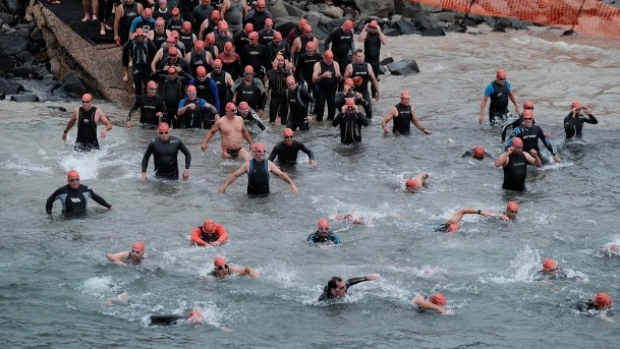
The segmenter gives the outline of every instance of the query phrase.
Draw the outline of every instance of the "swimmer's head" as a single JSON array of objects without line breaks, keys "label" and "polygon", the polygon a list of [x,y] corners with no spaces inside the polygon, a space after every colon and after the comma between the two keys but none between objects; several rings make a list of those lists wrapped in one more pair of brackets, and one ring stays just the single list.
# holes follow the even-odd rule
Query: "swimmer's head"
[{"label": "swimmer's head", "polygon": [[240,114],[244,116],[249,112],[250,108],[248,103],[244,101],[243,100],[240,104],[239,102],[238,110]]},{"label": "swimmer's head", "polygon": [[187,87],[186,92],[189,95],[194,95],[194,97],[197,93],[197,90],[195,86],[193,85],[191,85]]},{"label": "swimmer's head", "polygon": [[188,321],[190,325],[197,325],[204,322],[204,317],[203,313],[199,310],[195,309],[188,314],[187,321]]},{"label": "swimmer's head", "polygon": [[482,145],[477,145],[473,150],[473,157],[478,160],[482,160],[484,158],[485,154],[485,150]]},{"label": "swimmer's head", "polygon": [[225,267],[223,266],[227,265],[227,260],[222,256],[217,256],[214,260],[214,267],[216,268],[221,267]]},{"label": "swimmer's head", "polygon": [[[213,65],[212,65],[214,70],[217,69],[222,69],[223,63],[220,59],[216,59],[213,61]],[[231,49],[232,51],[232,48]]]},{"label": "swimmer's head", "polygon": [[277,31],[274,33],[273,40],[275,42],[281,42],[283,40],[282,35],[279,31]]},{"label": "swimmer's head", "polygon": [[143,242],[139,241],[136,241],[132,246],[131,250],[129,254],[130,259],[137,262],[141,261],[144,256],[145,246]]},{"label": "swimmer's head", "polygon": [[330,225],[328,220],[324,218],[321,218],[317,223],[317,227],[318,227],[317,231],[318,235],[323,236],[323,237],[328,235],[329,233],[329,231]]},{"label": "swimmer's head", "polygon": [[415,192],[418,187],[419,187],[419,183],[417,179],[413,178],[409,178],[405,183],[407,191],[411,192]]},{"label": "swimmer's head", "polygon": [[79,174],[76,170],[72,169],[67,174],[67,178],[68,180],[73,179],[78,179],[79,181]]},{"label": "swimmer's head", "polygon": [[290,128],[285,128],[283,132],[283,137],[286,144],[290,145],[293,143],[294,135],[294,131]]},{"label": "swimmer's head", "polygon": [[405,90],[401,92],[400,97],[401,105],[408,106],[410,102],[411,97],[409,92]]},{"label": "swimmer's head", "polygon": [[264,144],[260,143],[255,143],[253,149],[253,150],[256,155],[260,155],[262,154],[264,156],[266,152],[266,148]]},{"label": "swimmer's head", "polygon": [[446,231],[447,233],[458,232],[458,230],[461,228],[456,224],[452,223],[447,226],[447,230]]},{"label": "swimmer's head", "polygon": [[[196,70],[196,76],[199,77],[205,77],[207,73],[206,69],[202,66],[198,66]],[[191,86],[193,86],[192,84]],[[189,87],[188,88],[189,90]]]},{"label": "swimmer's head", "polygon": [[150,80],[147,84],[147,90],[150,89],[157,89],[158,85],[156,84],[158,83],[152,80]]},{"label": "swimmer's head", "polygon": [[226,42],[226,44],[224,46],[224,53],[232,53],[233,49],[233,44],[230,42]]},{"label": "swimmer's head", "polygon": [[620,250],[620,248],[616,243],[612,243],[608,245],[609,250],[613,252],[617,252],[616,253]]},{"label": "swimmer's head", "polygon": [[254,43],[258,44],[259,36],[258,32],[254,31],[248,35],[249,42],[250,41],[251,43],[255,42]]},{"label": "swimmer's head", "polygon": [[580,102],[578,101],[573,101],[571,105],[571,109],[575,110],[578,109],[582,108],[582,106]]},{"label": "swimmer's head", "polygon": [[[194,42],[194,47],[195,51],[199,51],[197,52],[204,50],[204,41],[200,40],[198,40]],[[200,67],[202,67],[201,65]]]},{"label": "swimmer's head", "polygon": [[353,79],[351,78],[346,78],[344,82],[345,87],[346,86],[353,87],[354,85]]},{"label": "swimmer's head", "polygon": [[506,215],[509,219],[513,220],[516,219],[518,212],[519,208],[518,204],[514,201],[510,201],[507,205],[506,210]]},{"label": "swimmer's head", "polygon": [[160,138],[164,138],[164,141],[169,135],[170,129],[168,124],[164,122],[163,122],[159,124],[158,128],[159,136]]},{"label": "swimmer's head", "polygon": [[316,45],[313,41],[309,41],[306,45],[306,52],[310,51],[313,54],[316,49]]},{"label": "swimmer's head", "polygon": [[143,17],[147,19],[151,18],[152,14],[152,9],[148,8],[147,8],[143,10]]},{"label": "swimmer's head", "polygon": [[70,170],[67,174],[67,178],[68,186],[72,189],[78,189],[80,185],[80,178],[79,173],[75,170]]},{"label": "swimmer's head", "polygon": [[444,295],[440,293],[435,293],[434,295],[429,298],[430,302],[441,307],[445,306],[447,303],[447,301]]},{"label": "swimmer's head", "polygon": [[554,274],[552,273],[557,273],[557,265],[556,261],[551,258],[546,258],[542,263],[543,269],[543,273]]},{"label": "swimmer's head", "polygon": [[175,16],[180,14],[180,11],[178,7],[174,7],[176,8],[173,8],[171,12],[172,16]]},{"label": "swimmer's head", "polygon": [[345,101],[345,105],[347,110],[353,110],[356,104],[354,98],[346,98]]},{"label": "swimmer's head", "polygon": [[504,69],[498,69],[496,73],[496,78],[501,81],[505,81],[506,79],[506,73]]},{"label": "swimmer's head", "polygon": [[134,35],[137,39],[137,37],[143,37],[141,38],[145,37],[145,34],[143,29],[141,28],[137,28],[134,33]]},{"label": "swimmer's head", "polygon": [[246,35],[248,35],[254,31],[254,27],[252,23],[246,23],[244,27],[244,31]]},{"label": "swimmer's head", "polygon": [[207,34],[206,39],[207,43],[211,45],[213,45],[215,42],[215,35],[212,31],[211,33]]},{"label": "swimmer's head", "polygon": [[219,21],[221,18],[221,12],[218,10],[214,10],[211,15],[211,19],[214,21]]},{"label": "swimmer's head", "polygon": [[346,33],[348,33],[351,29],[352,31],[353,26],[353,22],[349,19],[348,19],[343,23],[342,28],[342,30]]},{"label": "swimmer's head", "polygon": [[523,107],[524,110],[532,110],[534,109],[534,105],[532,101],[531,101],[528,100],[524,102]]},{"label": "swimmer's head", "polygon": [[523,142],[521,138],[516,137],[512,139],[511,148],[512,148],[514,153],[517,154],[521,153],[523,149]]},{"label": "swimmer's head", "polygon": [[215,223],[213,219],[208,219],[203,222],[203,230],[208,233],[212,233],[215,232],[216,228],[216,227]]},{"label": "swimmer's head", "polygon": [[324,59],[325,63],[329,64],[333,61],[334,55],[332,51],[330,50],[328,50],[324,52]]},{"label": "swimmer's head", "polygon": [[524,110],[522,114],[524,124],[526,122],[530,122],[532,121],[534,116],[533,115],[533,111],[530,109],[526,109],[528,110]]},{"label": "swimmer's head", "polygon": [[225,108],[227,112],[233,112],[233,116],[237,109],[235,105],[232,103],[230,102],[226,104]]},{"label": "swimmer's head", "polygon": [[266,27],[269,26],[273,26],[273,20],[270,18],[266,18],[264,23]]},{"label": "swimmer's head", "polygon": [[189,21],[185,21],[182,25],[182,31],[187,32],[191,31],[192,27],[191,23]]},{"label": "swimmer's head", "polygon": [[304,26],[302,30],[304,34],[311,34],[313,30],[312,26],[308,24],[304,25]]},{"label": "swimmer's head", "polygon": [[594,303],[595,309],[599,310],[604,309],[611,306],[612,305],[612,301],[610,296],[605,293],[597,293],[594,299]]}]

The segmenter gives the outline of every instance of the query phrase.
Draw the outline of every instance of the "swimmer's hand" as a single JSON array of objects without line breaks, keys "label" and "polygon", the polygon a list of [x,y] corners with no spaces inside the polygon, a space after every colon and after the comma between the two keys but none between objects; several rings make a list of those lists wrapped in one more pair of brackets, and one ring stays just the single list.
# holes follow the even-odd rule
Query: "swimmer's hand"
[{"label": "swimmer's hand", "polygon": [[204,142],[201,145],[201,149],[203,152],[207,152],[206,151],[208,147],[208,144]]},{"label": "swimmer's hand", "polygon": [[380,278],[381,277],[380,274],[372,273],[374,274],[368,274],[366,277],[367,281],[372,281]]},{"label": "swimmer's hand", "polygon": [[482,113],[479,115],[479,119],[478,121],[481,126],[483,123],[484,117]]},{"label": "swimmer's hand", "polygon": [[298,194],[298,190],[295,184],[294,183],[290,185],[292,186],[290,186],[293,193]]},{"label": "swimmer's hand", "polygon": [[221,193],[225,193],[227,188],[228,187],[224,184],[220,186],[219,191]]},{"label": "swimmer's hand", "polygon": [[314,160],[310,160],[309,162],[312,167],[316,167],[317,165],[316,161]]},{"label": "swimmer's hand", "polygon": [[145,181],[147,179],[147,175],[146,172],[142,172],[140,178],[141,181]]},{"label": "swimmer's hand", "polygon": [[190,171],[189,169],[185,169],[183,172],[182,177],[183,180],[188,180],[189,178],[189,171]]},{"label": "swimmer's hand", "polygon": [[561,158],[557,155],[554,156],[554,160],[556,163],[560,163],[561,162]]},{"label": "swimmer's hand", "polygon": [[222,243],[218,241],[214,241],[214,242],[209,243],[210,245],[215,246],[220,246],[221,244]]}]

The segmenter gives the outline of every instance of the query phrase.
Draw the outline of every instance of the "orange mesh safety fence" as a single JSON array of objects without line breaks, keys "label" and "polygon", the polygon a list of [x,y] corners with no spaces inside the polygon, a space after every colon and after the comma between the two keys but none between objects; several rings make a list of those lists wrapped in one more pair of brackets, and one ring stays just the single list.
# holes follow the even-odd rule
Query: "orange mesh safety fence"
[{"label": "orange mesh safety fence", "polygon": [[408,0],[410,1],[462,12],[485,16],[502,17],[512,17],[538,24],[566,29],[571,29],[581,34],[596,36],[620,38],[620,9],[614,7],[597,0]]}]

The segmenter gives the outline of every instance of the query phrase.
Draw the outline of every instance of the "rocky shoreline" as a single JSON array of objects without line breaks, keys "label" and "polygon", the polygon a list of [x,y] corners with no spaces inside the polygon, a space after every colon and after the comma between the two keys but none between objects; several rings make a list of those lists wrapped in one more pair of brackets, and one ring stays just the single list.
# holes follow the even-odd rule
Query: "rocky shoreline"
[{"label": "rocky shoreline", "polygon": [[[40,81],[43,91],[49,90],[48,95],[58,99],[69,99],[78,98],[86,91],[125,107],[134,103],[130,84],[121,81],[120,50],[113,45],[92,46],[80,37],[41,4],[34,0],[0,0],[0,99],[10,96],[11,100],[35,102],[43,99],[24,88],[23,80],[28,79]],[[393,36],[415,34],[425,36],[444,36],[448,32],[477,34],[525,29],[533,24],[511,18],[494,18],[449,11],[439,7],[433,7],[405,0],[338,0],[332,1],[314,0],[291,1],[271,0],[268,7],[274,16],[274,27],[282,33],[287,33],[296,26],[300,18],[305,18],[313,28],[313,33],[322,40],[335,28],[341,26],[346,19],[354,20],[356,34],[360,32],[366,23],[374,19],[379,23],[385,36]]]}]

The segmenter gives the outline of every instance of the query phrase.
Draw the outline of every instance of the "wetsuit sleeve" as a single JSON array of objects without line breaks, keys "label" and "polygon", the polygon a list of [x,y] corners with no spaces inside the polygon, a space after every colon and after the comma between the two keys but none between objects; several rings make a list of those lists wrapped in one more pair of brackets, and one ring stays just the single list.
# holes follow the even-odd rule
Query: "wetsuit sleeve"
[{"label": "wetsuit sleeve", "polygon": [[300,141],[298,144],[300,150],[308,155],[310,160],[315,160],[314,157],[314,153],[302,143]]},{"label": "wetsuit sleeve", "polygon": [[323,292],[318,299],[319,302],[321,302],[329,300],[328,292],[326,287]]},{"label": "wetsuit sleeve", "polygon": [[142,98],[138,97],[129,111],[128,116],[128,121],[130,120],[134,112],[138,109],[140,105],[141,99]]},{"label": "wetsuit sleeve", "polygon": [[61,188],[59,188],[47,199],[46,204],[46,212],[47,214],[51,214],[52,212],[53,202],[57,199],[59,194],[60,194]]},{"label": "wetsuit sleeve", "polygon": [[312,96],[306,89],[302,89],[301,92],[301,93],[303,97],[307,102],[314,103],[316,102],[314,98]]},{"label": "wetsuit sleeve", "polygon": [[272,162],[275,161],[276,158],[279,154],[279,144],[277,144],[272,150],[272,152],[271,152],[268,160]]},{"label": "wetsuit sleeve", "polygon": [[484,94],[485,97],[489,97],[493,94],[494,90],[493,86],[492,84],[488,84],[486,88]]},{"label": "wetsuit sleeve", "polygon": [[148,49],[149,58],[148,59],[148,65],[150,66],[153,60],[157,53],[157,47],[152,41],[148,41],[147,47]]},{"label": "wetsuit sleeve", "polygon": [[368,281],[366,277],[365,276],[363,277],[351,278],[347,280],[347,288],[351,286],[355,285],[362,282]]},{"label": "wetsuit sleeve", "polygon": [[501,137],[501,141],[504,142],[506,138],[506,134],[508,129],[508,127],[512,126],[513,130],[521,124],[522,120],[523,119],[518,119],[511,124],[509,125],[507,124],[502,127]]},{"label": "wetsuit sleeve", "polygon": [[339,236],[335,234],[331,233],[329,237],[330,240],[336,245],[340,245],[341,243]]},{"label": "wetsuit sleeve", "polygon": [[312,233],[314,234],[310,234],[307,238],[307,242],[313,245],[315,244],[314,239],[316,235],[316,233]]},{"label": "wetsuit sleeve", "polygon": [[332,121],[332,126],[338,126],[344,114],[341,112],[339,112]]},{"label": "wetsuit sleeve", "polygon": [[185,156],[185,169],[190,169],[191,159],[191,154],[187,148],[181,140],[179,140],[179,149]]},{"label": "wetsuit sleeve", "polygon": [[358,119],[361,124],[366,127],[367,126],[369,125],[369,121],[368,120],[365,116],[365,115],[361,113],[357,113]]},{"label": "wetsuit sleeve", "polygon": [[208,244],[203,240],[201,238],[201,230],[197,227],[193,229],[191,233],[191,241],[196,244],[202,246],[204,246]]},{"label": "wetsuit sleeve", "polygon": [[131,24],[130,29],[130,33],[131,33],[135,32],[137,25],[137,23],[143,20],[142,16],[136,16],[138,17],[134,18]]},{"label": "wetsuit sleeve", "polygon": [[220,109],[219,92],[216,83],[212,80],[210,80],[210,82],[209,86],[210,86],[213,99],[213,104],[217,111],[217,114],[219,114]]},{"label": "wetsuit sleeve", "polygon": [[261,131],[265,131],[266,129],[266,127],[260,119],[257,114],[252,113],[252,115],[253,119],[254,119],[261,130]]},{"label": "wetsuit sleeve", "polygon": [[185,77],[186,80],[189,81],[193,79],[193,76],[186,71],[186,70],[182,68],[184,67],[181,67],[182,69],[180,73],[183,77]]},{"label": "wetsuit sleeve", "polygon": [[505,144],[506,147],[510,147],[512,144],[512,140],[516,137],[517,137],[520,132],[520,128],[518,127],[513,130],[513,132],[509,135],[508,139]]},{"label": "wetsuit sleeve", "polygon": [[550,142],[550,141],[544,134],[542,129],[540,128],[538,128],[538,138],[540,138],[547,149],[555,156],[556,154],[555,148],[553,146]]},{"label": "wetsuit sleeve", "polygon": [[330,50],[329,49],[329,47],[332,41],[335,34],[335,30],[331,30],[333,31],[329,34],[324,43],[324,51]]},{"label": "wetsuit sleeve", "polygon": [[216,233],[218,236],[218,242],[223,243],[228,239],[228,235],[226,230],[221,226],[217,225],[219,226],[216,226]]},{"label": "wetsuit sleeve", "polygon": [[267,102],[267,95],[265,89],[261,89],[261,93],[259,105],[260,105],[259,109],[264,110]]},{"label": "wetsuit sleeve", "polygon": [[472,156],[472,152],[470,151],[466,151],[462,156],[462,158],[472,157],[470,156]]},{"label": "wetsuit sleeve", "polygon": [[166,117],[168,113],[165,103],[164,102],[162,98],[159,102],[158,110],[162,112],[163,116]]},{"label": "wetsuit sleeve", "polygon": [[141,172],[145,173],[147,169],[149,160],[153,152],[154,143],[152,141],[147,148],[147,149],[143,157],[141,167]]},{"label": "wetsuit sleeve", "polygon": [[587,123],[594,124],[598,124],[598,120],[596,119],[594,115],[590,114],[586,114],[588,115],[588,118],[583,118],[583,121]]},{"label": "wetsuit sleeve", "polygon": [[112,206],[103,198],[97,194],[91,189],[90,188],[88,189],[93,200],[99,204],[110,209]]}]

